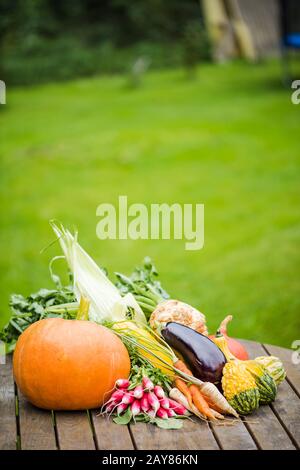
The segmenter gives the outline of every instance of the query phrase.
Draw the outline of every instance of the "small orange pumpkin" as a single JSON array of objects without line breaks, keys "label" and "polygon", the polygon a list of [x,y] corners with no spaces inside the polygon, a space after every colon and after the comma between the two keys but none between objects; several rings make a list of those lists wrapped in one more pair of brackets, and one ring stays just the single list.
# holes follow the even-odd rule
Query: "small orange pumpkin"
[{"label": "small orange pumpkin", "polygon": [[20,390],[31,403],[40,408],[59,410],[75,410],[100,407],[110,396],[116,380],[120,378],[128,378],[130,370],[130,360],[127,350],[120,339],[108,329],[89,321],[75,320],[66,320],[58,318],[49,318],[34,323],[23,332],[17,342],[13,359],[13,369],[15,380]]}]

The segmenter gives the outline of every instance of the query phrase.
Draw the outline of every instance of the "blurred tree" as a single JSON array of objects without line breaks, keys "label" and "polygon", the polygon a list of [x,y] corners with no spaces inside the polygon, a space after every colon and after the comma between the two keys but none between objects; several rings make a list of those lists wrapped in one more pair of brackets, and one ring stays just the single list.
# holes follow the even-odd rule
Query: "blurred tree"
[{"label": "blurred tree", "polygon": [[[2,72],[12,83],[42,81],[48,78],[69,78],[74,75],[95,73],[102,70],[107,72],[127,70],[130,63],[145,55],[145,50],[153,66],[178,64],[182,57],[182,48],[189,49],[185,61],[191,60],[194,53],[192,43],[187,48],[187,32],[190,23],[196,24],[199,18],[199,35],[200,29],[201,11],[198,0],[113,0],[0,0],[0,42],[2,61]],[[197,46],[195,46],[195,61]],[[195,33],[194,40],[198,40]]]},{"label": "blurred tree", "polygon": [[210,45],[206,31],[203,25],[201,25],[199,20],[197,21],[187,23],[184,29],[183,42],[183,52],[182,50],[183,58],[183,64],[187,72],[188,78],[193,78],[196,73],[196,68],[200,61],[204,59],[208,59],[210,54]]}]

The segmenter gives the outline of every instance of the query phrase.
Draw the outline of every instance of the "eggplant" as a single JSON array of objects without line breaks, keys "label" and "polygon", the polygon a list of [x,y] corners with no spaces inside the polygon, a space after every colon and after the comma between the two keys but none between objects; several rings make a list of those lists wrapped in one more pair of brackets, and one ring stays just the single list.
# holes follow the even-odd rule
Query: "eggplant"
[{"label": "eggplant", "polygon": [[165,327],[160,331],[165,341],[181,355],[189,368],[190,368],[194,376],[203,381],[208,381],[218,385],[221,381],[223,368],[226,362],[226,359],[223,353],[216,344],[207,337],[196,331],[184,325],[174,322],[168,322]]}]

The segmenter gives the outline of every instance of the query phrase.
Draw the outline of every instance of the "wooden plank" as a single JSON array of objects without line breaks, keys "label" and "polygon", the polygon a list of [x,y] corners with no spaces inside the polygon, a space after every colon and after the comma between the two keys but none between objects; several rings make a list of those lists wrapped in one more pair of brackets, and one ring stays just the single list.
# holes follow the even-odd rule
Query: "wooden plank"
[{"label": "wooden plank", "polygon": [[87,411],[69,412],[60,411],[55,413],[56,417],[56,424],[58,437],[59,447],[62,450],[95,450],[95,447],[92,430],[89,421]]},{"label": "wooden plank", "polygon": [[56,450],[56,444],[54,426],[52,419],[51,411],[43,410],[35,407],[28,402],[23,395],[19,391],[19,413],[20,419],[21,441],[21,446],[22,450]]},{"label": "wooden plank", "polygon": [[[270,406],[261,406],[258,410],[243,419],[256,442],[259,448],[266,450],[281,450],[295,449],[295,447],[286,431],[277,418]],[[263,348],[260,344],[250,341],[243,340],[242,342],[246,348],[251,358],[254,358],[261,355],[265,355],[265,352]]]},{"label": "wooden plank", "polygon": [[242,421],[238,419],[233,419],[231,424],[226,424],[220,423],[219,425],[215,424],[212,425],[215,434],[220,446],[224,450],[257,450],[257,447],[254,441],[246,427]]},{"label": "wooden plank", "polygon": [[164,430],[152,424],[138,423],[130,426],[131,432],[137,449],[142,450],[161,450],[165,449],[170,450],[174,450],[178,449],[183,450],[217,450],[219,447],[207,423],[205,423],[193,418],[193,421],[187,419],[183,424],[183,428],[179,430]]},{"label": "wooden plank", "polygon": [[292,354],[296,352],[289,349],[285,349],[277,346],[266,344],[264,346],[269,354],[279,357],[282,361],[286,370],[288,380],[291,384],[300,397],[300,363],[297,364],[292,361]]},{"label": "wooden plank", "polygon": [[266,353],[263,348],[260,344],[253,341],[239,339],[238,341],[239,341],[243,344],[247,351],[251,360],[258,356],[262,355],[266,355]]},{"label": "wooden plank", "polygon": [[247,428],[242,420],[234,420],[232,426],[228,425],[212,425],[215,434],[221,448],[225,450],[256,450],[257,446]]},{"label": "wooden plank", "polygon": [[261,406],[257,411],[244,418],[246,424],[249,430],[252,434],[259,448],[265,450],[295,450],[295,447],[273,412],[269,406]]},{"label": "wooden plank", "polygon": [[0,430],[1,428],[0,437],[0,450],[16,450],[16,428],[15,405],[15,401],[14,384],[12,374],[12,363],[11,356],[6,356],[6,364],[0,364]]},{"label": "wooden plank", "polygon": [[276,346],[268,345],[263,345],[264,349],[270,354],[279,357],[282,361],[287,372],[287,381],[282,382],[278,388],[278,393],[275,401],[272,405],[272,407],[279,418],[283,423],[294,442],[294,443],[298,449],[300,446],[300,423],[299,419],[300,413],[300,402],[299,398],[300,384],[300,365],[294,364],[292,361],[292,355],[293,351]]},{"label": "wooden plank", "polygon": [[94,428],[97,444],[97,448],[100,450],[133,450],[134,446],[131,438],[129,430],[127,426],[121,426],[114,423],[111,419],[105,418],[102,416],[97,416],[98,412],[93,410],[91,413],[92,421]]},{"label": "wooden plank", "polygon": [[286,380],[279,385],[276,399],[271,406],[278,418],[282,423],[287,431],[291,439],[295,446],[299,449],[300,447],[300,402],[299,398]]}]

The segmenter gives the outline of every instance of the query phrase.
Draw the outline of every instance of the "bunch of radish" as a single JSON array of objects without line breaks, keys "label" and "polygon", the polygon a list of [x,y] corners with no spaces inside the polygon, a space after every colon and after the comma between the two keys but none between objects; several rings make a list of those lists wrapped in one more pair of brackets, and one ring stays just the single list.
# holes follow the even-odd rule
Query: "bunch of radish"
[{"label": "bunch of radish", "polygon": [[130,410],[130,416],[134,419],[140,416],[147,417],[150,421],[156,418],[165,419],[188,415],[187,409],[183,405],[168,397],[162,387],[153,383],[148,377],[144,376],[141,384],[133,384],[127,379],[118,379],[115,384],[115,390],[111,397],[105,405],[105,414],[111,414],[115,413],[119,416]]}]

